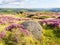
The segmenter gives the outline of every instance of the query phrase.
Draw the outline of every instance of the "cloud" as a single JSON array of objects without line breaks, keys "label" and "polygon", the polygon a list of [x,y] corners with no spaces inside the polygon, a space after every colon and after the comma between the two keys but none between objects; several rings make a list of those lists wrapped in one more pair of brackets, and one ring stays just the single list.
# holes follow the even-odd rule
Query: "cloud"
[{"label": "cloud", "polygon": [[17,8],[22,7],[20,5],[24,4],[30,0],[0,0],[0,8]]},{"label": "cloud", "polygon": [[56,7],[60,7],[60,0],[0,0],[0,8],[51,8]]},{"label": "cloud", "polygon": [[25,0],[0,0],[0,4],[4,5],[5,4],[15,4],[23,2]]}]

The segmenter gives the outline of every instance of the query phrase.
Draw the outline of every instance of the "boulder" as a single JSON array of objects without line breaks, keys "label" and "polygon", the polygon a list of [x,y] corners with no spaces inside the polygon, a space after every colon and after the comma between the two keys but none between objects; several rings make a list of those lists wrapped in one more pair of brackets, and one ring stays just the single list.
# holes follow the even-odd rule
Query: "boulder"
[{"label": "boulder", "polygon": [[22,23],[23,27],[32,33],[33,37],[34,37],[39,40],[42,38],[42,30],[43,30],[41,25],[37,22],[33,21],[26,21]]}]

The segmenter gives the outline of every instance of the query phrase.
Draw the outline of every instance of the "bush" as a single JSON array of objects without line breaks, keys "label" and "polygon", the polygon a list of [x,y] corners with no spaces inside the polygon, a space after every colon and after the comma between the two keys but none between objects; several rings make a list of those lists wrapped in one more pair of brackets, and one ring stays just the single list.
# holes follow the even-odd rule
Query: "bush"
[{"label": "bush", "polygon": [[49,16],[40,16],[39,19],[42,19],[49,18]]}]

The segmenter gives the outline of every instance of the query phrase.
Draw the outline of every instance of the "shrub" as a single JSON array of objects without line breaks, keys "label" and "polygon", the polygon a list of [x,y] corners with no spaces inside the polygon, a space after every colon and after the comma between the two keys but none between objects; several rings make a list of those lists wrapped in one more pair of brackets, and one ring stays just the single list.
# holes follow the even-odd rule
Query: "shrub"
[{"label": "shrub", "polygon": [[49,18],[49,16],[40,16],[39,19],[42,19]]}]

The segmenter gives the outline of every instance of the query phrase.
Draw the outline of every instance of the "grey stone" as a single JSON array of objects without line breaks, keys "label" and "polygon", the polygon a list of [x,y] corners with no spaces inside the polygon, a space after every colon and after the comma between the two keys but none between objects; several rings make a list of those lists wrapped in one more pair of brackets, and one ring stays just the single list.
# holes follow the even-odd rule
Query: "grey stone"
[{"label": "grey stone", "polygon": [[34,37],[39,40],[42,38],[42,30],[43,30],[41,26],[38,22],[32,21],[26,21],[21,24],[25,27],[24,28],[31,32]]}]

